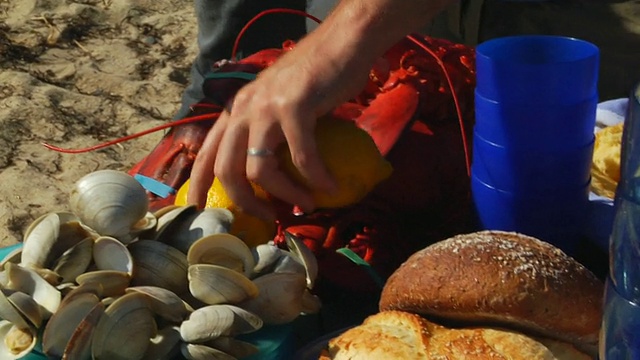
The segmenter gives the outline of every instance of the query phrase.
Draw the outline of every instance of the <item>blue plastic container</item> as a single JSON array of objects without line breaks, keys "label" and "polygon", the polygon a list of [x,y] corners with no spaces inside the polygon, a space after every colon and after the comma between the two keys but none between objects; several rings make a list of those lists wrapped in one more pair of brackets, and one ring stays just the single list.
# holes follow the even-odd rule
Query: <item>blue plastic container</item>
[{"label": "blue plastic container", "polygon": [[493,39],[479,44],[476,49],[477,91],[486,98],[504,103],[523,104],[572,104],[591,98],[597,94],[597,87],[600,56],[598,47],[589,42],[569,37],[541,35],[521,35]]},{"label": "blue plastic container", "polygon": [[590,142],[575,148],[557,149],[542,147],[535,149],[522,149],[515,144],[510,146],[503,146],[492,143],[475,134],[473,140],[473,155],[471,172],[480,180],[496,188],[517,193],[539,194],[541,195],[549,191],[556,191],[567,188],[571,189],[582,186],[589,182],[594,146],[594,139],[593,134]]},{"label": "blue plastic container", "polygon": [[582,239],[585,225],[588,220],[588,207],[589,183],[576,187],[538,193],[515,193],[499,189],[484,182],[472,175],[471,180],[471,192],[479,227],[486,230],[494,230],[513,231],[532,236],[551,243],[570,254],[574,253],[576,246]]},{"label": "blue plastic container", "polygon": [[518,146],[522,148],[538,148],[542,146],[549,149],[573,148],[587,144],[594,138],[593,130],[595,125],[598,96],[595,94],[584,100],[577,102],[551,105],[529,104],[511,104],[488,99],[480,94],[476,88],[475,97],[475,110],[476,122],[473,131],[488,141],[505,146]]}]

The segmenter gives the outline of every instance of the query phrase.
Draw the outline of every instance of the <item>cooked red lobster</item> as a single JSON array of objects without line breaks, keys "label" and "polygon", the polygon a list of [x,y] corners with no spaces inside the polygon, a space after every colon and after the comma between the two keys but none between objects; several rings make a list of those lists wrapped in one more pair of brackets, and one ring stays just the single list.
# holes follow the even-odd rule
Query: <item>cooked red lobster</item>
[{"label": "cooked red lobster", "polygon": [[[378,285],[366,271],[335,251],[346,246],[371,265],[383,279],[412,253],[428,244],[465,230],[469,219],[469,134],[474,122],[475,53],[473,48],[443,40],[411,34],[388,50],[371,69],[368,83],[358,96],[333,110],[333,116],[353,121],[370,134],[382,154],[394,166],[393,174],[357,205],[339,209],[320,209],[312,214],[294,215],[290,207],[284,207],[278,218],[278,233],[274,239],[276,243],[283,243],[286,232],[301,238],[312,249],[318,258],[321,278],[339,286],[357,290],[377,290]],[[153,151],[129,171],[131,175],[144,175],[168,189],[161,197],[150,192],[151,208],[156,209],[173,203],[172,189],[178,189],[187,179],[204,137],[219,115],[221,110],[253,76],[272,64],[281,54],[295,47],[294,41],[286,41],[280,49],[266,49],[240,60],[218,62],[204,85],[205,100],[193,105],[190,117],[170,124],[171,129]]]}]

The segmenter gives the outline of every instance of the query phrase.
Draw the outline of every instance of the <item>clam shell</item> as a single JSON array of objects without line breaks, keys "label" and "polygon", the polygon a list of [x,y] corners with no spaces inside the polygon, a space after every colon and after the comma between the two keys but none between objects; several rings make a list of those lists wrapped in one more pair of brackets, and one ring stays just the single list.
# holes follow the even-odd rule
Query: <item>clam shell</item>
[{"label": "clam shell", "polygon": [[148,304],[152,312],[171,322],[178,323],[184,320],[189,315],[190,310],[182,299],[174,293],[166,289],[153,286],[139,286],[137,287],[130,287],[125,290],[125,293],[139,292],[147,296]]},{"label": "clam shell", "polygon": [[34,270],[11,263],[6,263],[5,268],[9,282],[7,288],[25,293],[32,297],[43,309],[43,317],[46,319],[57,310],[62,298],[60,291],[46,281]]},{"label": "clam shell", "polygon": [[59,276],[61,282],[65,283],[74,281],[76,277],[85,272],[89,266],[92,260],[92,254],[94,242],[92,237],[87,237],[71,247],[62,254],[55,262],[53,266],[53,272]]},{"label": "clam shell", "polygon": [[123,272],[131,275],[133,271],[133,257],[127,247],[116,238],[107,236],[101,236],[95,240],[95,243],[93,247],[93,259],[97,269],[102,270],[113,270]]},{"label": "clam shell", "polygon": [[59,257],[72,246],[86,238],[93,235],[80,224],[80,219],[72,213],[66,212],[52,212],[44,215],[34,221],[26,231],[23,241],[23,247],[20,264],[27,267],[36,268],[51,268],[52,262]]},{"label": "clam shell", "polygon": [[239,359],[246,358],[259,352],[259,348],[253,344],[236,339],[232,337],[226,336],[221,336],[206,342],[205,345],[222,351],[227,354]]},{"label": "clam shell", "polygon": [[252,249],[255,265],[253,271],[256,274],[258,274],[269,271],[283,255],[283,250],[274,245],[270,244],[260,244]]},{"label": "clam shell", "polygon": [[285,240],[290,252],[304,265],[306,272],[307,287],[312,289],[318,276],[318,264],[314,253],[297,237],[289,232],[285,232]]},{"label": "clam shell", "polygon": [[97,270],[82,274],[76,278],[76,282],[81,286],[87,285],[91,283],[97,284],[95,286],[99,285],[102,290],[102,295],[106,297],[113,296],[118,296],[124,293],[125,290],[129,285],[131,281],[131,276],[127,273],[121,271],[109,270]]},{"label": "clam shell", "polygon": [[147,305],[146,295],[134,292],[123,295],[108,306],[98,322],[91,343],[92,357],[97,360],[104,359],[142,359],[150,343],[151,338],[155,337],[157,332],[157,326],[152,314]]},{"label": "clam shell", "polygon": [[306,280],[304,275],[295,273],[270,273],[252,280],[259,289],[259,295],[238,305],[258,316],[267,324],[283,324],[288,323],[294,320],[302,313],[304,292],[307,290],[306,285]]},{"label": "clam shell", "polygon": [[134,260],[134,272],[132,280],[132,286],[155,286],[164,288],[177,294],[181,294],[188,291],[187,272],[187,259],[185,254],[167,244],[152,240],[141,240],[133,243],[128,246]]},{"label": "clam shell", "polygon": [[180,326],[180,334],[183,341],[191,343],[199,343],[208,341],[216,338],[220,336],[234,336],[254,332],[262,327],[263,321],[257,316],[239,307],[225,304],[223,305],[210,305],[195,310]]},{"label": "clam shell", "polygon": [[0,340],[0,359],[19,359],[25,356],[31,352],[35,346],[37,340],[35,332],[33,328],[27,328],[21,329],[5,320],[0,320]]},{"label": "clam shell", "polygon": [[29,324],[27,320],[17,308],[13,304],[9,299],[10,295],[16,291],[5,289],[0,290],[0,318],[10,322],[15,325],[19,328],[24,329],[29,328]]},{"label": "clam shell", "polygon": [[180,346],[180,351],[183,356],[189,360],[237,360],[237,358],[226,353],[222,351],[205,345],[200,344],[182,343]]},{"label": "clam shell", "polygon": [[210,235],[222,233],[228,233],[233,221],[233,214],[229,210],[221,208],[207,208],[179,218],[169,223],[157,240],[164,242],[186,254],[193,243],[200,238]]},{"label": "clam shell", "polygon": [[126,243],[132,240],[131,232],[135,224],[139,222],[148,213],[149,203],[145,189],[131,176],[125,172],[112,170],[98,170],[84,176],[77,181],[70,193],[70,210],[80,218],[83,223],[101,235],[115,237]]},{"label": "clam shell", "polygon": [[187,261],[189,265],[198,264],[210,264],[223,266],[244,274],[248,277],[252,275],[255,265],[255,261],[250,248],[239,238],[233,235],[226,233],[221,233],[203,237],[197,240],[192,244],[187,253]]},{"label": "clam shell", "polygon": [[179,330],[179,328],[175,326],[170,326],[160,329],[155,337],[151,339],[150,344],[145,355],[145,359],[162,360],[172,360],[178,358],[179,346],[181,340]]},{"label": "clam shell", "polygon": [[93,310],[97,306],[101,305],[100,300],[96,295],[89,293],[83,293],[75,296],[71,299],[65,300],[56,313],[52,315],[44,329],[42,341],[43,350],[47,355],[57,357],[62,357],[69,341],[80,324]]},{"label": "clam shell", "polygon": [[62,358],[63,360],[76,359],[91,359],[91,346],[93,334],[102,315],[103,315],[105,307],[101,301],[93,308],[89,312],[76,328],[68,342]]},{"label": "clam shell", "polygon": [[188,271],[189,289],[192,295],[197,299],[209,305],[227,303],[234,304],[254,297],[258,295],[258,288],[250,279],[238,272],[218,265],[202,264],[189,265]]},{"label": "clam shell", "polygon": [[[16,291],[8,295],[7,298],[8,300],[22,316],[24,318],[29,321],[29,325],[39,329],[43,321],[43,310],[41,306],[30,296],[24,293]],[[4,293],[0,295],[0,296],[4,296]]]}]

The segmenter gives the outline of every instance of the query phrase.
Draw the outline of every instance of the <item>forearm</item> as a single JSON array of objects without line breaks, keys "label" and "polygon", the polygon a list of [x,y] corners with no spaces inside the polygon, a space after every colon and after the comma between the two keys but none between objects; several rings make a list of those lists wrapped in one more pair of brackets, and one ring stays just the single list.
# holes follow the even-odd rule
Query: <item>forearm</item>
[{"label": "forearm", "polygon": [[[449,4],[456,0],[341,0],[327,18],[310,37],[315,37],[325,44],[335,44],[334,48],[346,51],[351,50],[360,57],[372,61],[404,36],[421,28],[432,19]],[[350,58],[350,53],[341,54],[346,58]],[[331,51],[331,45],[327,48]]]}]

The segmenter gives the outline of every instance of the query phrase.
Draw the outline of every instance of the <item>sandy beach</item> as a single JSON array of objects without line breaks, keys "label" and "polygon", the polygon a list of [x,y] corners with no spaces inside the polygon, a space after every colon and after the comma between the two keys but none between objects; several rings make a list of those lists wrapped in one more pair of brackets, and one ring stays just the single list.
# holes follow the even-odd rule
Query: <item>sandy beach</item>
[{"label": "sandy beach", "polygon": [[127,170],[152,150],[164,133],[159,132],[104,149],[80,154],[65,154],[46,149],[43,142],[66,148],[83,148],[148,129],[169,121],[178,108],[182,91],[187,84],[190,64],[196,53],[196,26],[192,0],[0,0],[0,247],[20,242],[29,223],[48,212],[68,210],[69,191],[76,180],[93,171],[100,169]]}]

